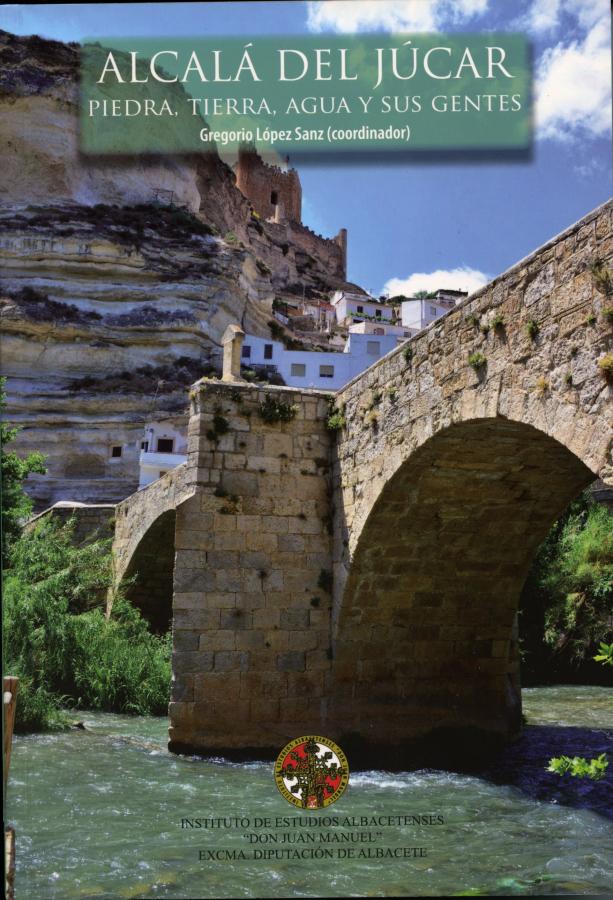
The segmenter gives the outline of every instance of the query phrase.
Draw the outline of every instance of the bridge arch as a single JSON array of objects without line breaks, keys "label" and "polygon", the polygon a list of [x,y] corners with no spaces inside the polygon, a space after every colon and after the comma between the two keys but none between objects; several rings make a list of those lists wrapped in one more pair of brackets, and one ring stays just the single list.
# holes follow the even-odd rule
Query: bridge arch
[{"label": "bridge arch", "polygon": [[171,626],[172,620],[175,550],[175,535],[176,513],[175,509],[168,509],[160,514],[142,535],[131,556],[125,571],[126,597],[141,613],[154,633],[165,634]]},{"label": "bridge arch", "polygon": [[[221,751],[279,747],[297,733],[320,733],[337,740],[358,764],[360,740],[371,761],[403,764],[396,751],[434,735],[435,751],[442,730],[453,729],[456,739],[446,753],[453,757],[460,731],[501,740],[518,730],[521,712],[514,621],[520,592],[534,551],[567,503],[596,477],[613,485],[610,357],[612,346],[608,273],[613,270],[612,207],[607,203],[461,303],[441,319],[370,368],[332,397],[291,388],[200,382],[192,388],[187,464],[119,505],[115,546],[118,576],[132,569],[158,518],[176,508],[171,748]],[[292,421],[272,422],[261,415],[267,399],[293,407]],[[425,764],[437,764],[436,753],[423,757]],[[223,415],[223,434],[215,430]]]},{"label": "bridge arch", "polygon": [[[183,464],[141,490],[131,495],[116,506],[113,548],[115,585],[125,579],[131,581],[127,588],[127,596],[141,611],[154,631],[166,631],[171,622],[172,608],[176,509],[187,499],[193,495],[196,489],[187,466]],[[107,609],[110,613],[111,596]]]},{"label": "bridge arch", "polygon": [[358,534],[345,541],[344,563],[338,567],[333,626],[333,653],[330,718],[343,734],[358,735],[365,744],[400,750],[407,742],[449,731],[507,738],[520,729],[521,713],[516,617],[520,594],[535,552],[551,526],[572,499],[597,477],[600,467],[592,468],[567,446],[536,426],[500,416],[483,416],[445,425],[398,460],[374,500],[370,494]]}]

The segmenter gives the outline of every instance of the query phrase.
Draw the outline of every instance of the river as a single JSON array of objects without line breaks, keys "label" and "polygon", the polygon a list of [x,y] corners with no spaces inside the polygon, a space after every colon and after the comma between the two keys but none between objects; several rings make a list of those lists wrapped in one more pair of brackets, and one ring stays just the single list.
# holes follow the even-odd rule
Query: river
[{"label": "river", "polygon": [[[167,719],[81,712],[87,730],[15,738],[6,813],[17,834],[16,900],[91,898],[206,898],[379,896],[592,894],[613,892],[613,702],[608,688],[563,686],[525,689],[523,695],[527,723],[523,736],[480,776],[433,770],[398,773],[375,771],[352,773],[347,791],[332,807],[308,814],[304,827],[274,821],[277,816],[296,820],[305,814],[288,804],[276,790],[270,763],[233,764],[217,759],[176,757],[165,750]],[[607,778],[594,784],[549,774],[544,770],[551,755],[592,755],[608,750],[611,761]],[[249,818],[228,828],[181,827],[181,819]],[[334,858],[288,859],[278,852],[298,847],[335,852]],[[396,816],[433,817],[416,823],[397,825]],[[335,816],[339,822],[323,829],[318,818]],[[403,848],[418,848],[420,855],[408,857]],[[214,858],[236,855],[242,850],[246,859]],[[254,820],[271,819],[262,827]]]}]

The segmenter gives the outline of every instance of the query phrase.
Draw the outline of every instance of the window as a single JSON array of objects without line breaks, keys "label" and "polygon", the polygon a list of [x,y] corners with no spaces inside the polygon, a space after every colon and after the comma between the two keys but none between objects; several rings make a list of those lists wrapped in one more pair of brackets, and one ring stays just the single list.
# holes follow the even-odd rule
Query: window
[{"label": "window", "polygon": [[157,453],[173,453],[174,440],[167,438],[158,438],[157,443]]},{"label": "window", "polygon": [[291,375],[298,377],[305,377],[306,373],[306,364],[292,363],[291,366]]},{"label": "window", "polygon": [[320,377],[330,378],[334,376],[334,366],[328,365],[320,365],[319,369],[319,373]]},{"label": "window", "polygon": [[364,311],[364,307],[360,305],[358,305],[357,308],[357,313],[362,314]]},{"label": "window", "polygon": [[243,345],[241,354],[242,358],[249,359],[251,358],[251,346],[247,345]]},{"label": "window", "polygon": [[383,335],[386,333],[385,332],[384,328],[379,327],[375,327],[372,332],[376,335]]},{"label": "window", "polygon": [[149,443],[146,440],[141,442],[141,450],[145,452],[149,451],[148,450]]},{"label": "window", "polygon": [[265,344],[264,349],[264,359],[269,360],[273,358],[273,345],[271,344]]},{"label": "window", "polygon": [[378,309],[375,312],[375,316],[377,319],[381,319],[382,317],[382,311]]},{"label": "window", "polygon": [[437,314],[437,310],[436,306],[430,305],[429,310],[430,308],[430,313],[432,316],[436,316]]},{"label": "window", "polygon": [[376,356],[380,355],[380,346],[381,346],[379,341],[367,341],[367,354]]},{"label": "window", "polygon": [[275,207],[278,203],[278,195],[277,191],[272,191],[271,194],[271,200],[270,198],[271,205],[275,205]]},{"label": "window", "polygon": [[113,446],[111,449],[111,458],[120,458],[122,455],[122,446],[120,445],[118,446]]}]

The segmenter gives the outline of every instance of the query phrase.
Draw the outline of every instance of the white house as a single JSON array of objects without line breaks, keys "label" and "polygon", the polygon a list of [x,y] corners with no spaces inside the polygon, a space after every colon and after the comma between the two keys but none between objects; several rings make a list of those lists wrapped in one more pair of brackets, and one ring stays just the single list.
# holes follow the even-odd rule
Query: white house
[{"label": "white house", "polygon": [[401,321],[403,326],[419,331],[424,329],[451,309],[466,296],[467,292],[447,290],[439,290],[433,298],[414,298],[402,301],[401,306]]},{"label": "white house", "polygon": [[342,291],[336,291],[331,298],[331,305],[335,308],[337,324],[347,325],[360,322],[366,319],[391,322],[395,320],[395,308],[376,301],[367,295]]},{"label": "white house", "polygon": [[333,305],[324,301],[306,301],[302,307],[302,312],[306,315],[310,316],[315,320],[318,330],[328,333],[331,332],[336,322],[336,311]]},{"label": "white house", "polygon": [[366,334],[378,336],[384,335],[388,336],[392,335],[398,338],[407,339],[418,333],[418,329],[414,329],[397,324],[391,324],[384,322],[363,321],[349,326],[348,330],[349,334]]},{"label": "white house", "polygon": [[242,351],[243,368],[263,369],[279,374],[287,385],[295,387],[326,389],[338,389],[404,340],[404,329],[401,335],[395,334],[350,333],[343,352],[295,350],[286,350],[282,343],[250,335],[245,336]]},{"label": "white house", "polygon": [[143,488],[187,460],[187,445],[185,432],[180,430],[177,426],[167,421],[159,421],[146,426],[144,436],[141,442],[139,465],[139,489]]}]

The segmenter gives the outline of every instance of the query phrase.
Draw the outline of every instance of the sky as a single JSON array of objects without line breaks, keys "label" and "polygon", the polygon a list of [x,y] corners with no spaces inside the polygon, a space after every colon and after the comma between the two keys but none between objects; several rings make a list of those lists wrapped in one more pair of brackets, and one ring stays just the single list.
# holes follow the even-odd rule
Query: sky
[{"label": "sky", "polygon": [[348,227],[348,277],[376,295],[451,288],[473,291],[612,196],[611,123],[611,54],[610,7],[606,0],[312,0],[280,0],[276,2],[0,5],[0,26],[8,31],[76,42],[86,37],[303,34],[388,31],[417,33],[427,31],[462,32],[517,31],[525,34],[532,44],[534,65],[535,127],[533,150],[529,157],[447,155],[353,158],[319,160],[292,156],[303,185],[303,221],[317,232],[331,237],[342,227]]}]

